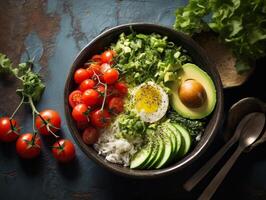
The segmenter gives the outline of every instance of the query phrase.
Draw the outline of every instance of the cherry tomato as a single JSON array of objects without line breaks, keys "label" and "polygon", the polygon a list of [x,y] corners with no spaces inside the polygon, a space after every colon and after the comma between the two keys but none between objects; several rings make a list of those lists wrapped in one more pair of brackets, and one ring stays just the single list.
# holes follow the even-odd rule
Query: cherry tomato
[{"label": "cherry tomato", "polygon": [[59,114],[59,113],[54,110],[51,110],[47,109],[49,110],[45,110],[41,112],[40,111],[40,116],[37,116],[35,120],[35,124],[37,129],[38,129],[39,133],[40,133],[43,135],[50,135],[53,133],[55,133],[60,129],[61,125],[61,118]]},{"label": "cherry tomato", "polygon": [[101,55],[101,59],[103,63],[109,63],[113,60],[114,54],[113,56],[113,51],[111,50],[106,50],[108,51],[104,51]]},{"label": "cherry tomato", "polygon": [[29,159],[37,157],[40,153],[41,149],[41,143],[40,138],[37,134],[35,138],[34,139],[34,135],[30,133],[21,134],[16,143],[16,150],[19,156],[26,159]]},{"label": "cherry tomato", "polygon": [[118,97],[114,97],[109,101],[108,106],[110,113],[117,114],[121,113],[122,111],[123,113],[124,107],[124,102],[122,98]]},{"label": "cherry tomato", "polygon": [[116,88],[121,96],[123,96],[127,95],[128,91],[128,88],[126,84],[122,82],[118,82],[116,83],[115,83],[114,87]]},{"label": "cherry tomato", "polygon": [[94,74],[100,75],[101,73],[101,66],[99,64],[94,63],[90,64],[90,66],[86,69],[88,70],[92,70],[93,74],[96,73]]},{"label": "cherry tomato", "polygon": [[1,119],[0,117],[0,141],[7,142],[11,142],[17,139],[20,128],[16,120],[12,119],[11,121],[10,118],[6,117],[2,117]]},{"label": "cherry tomato", "polygon": [[114,83],[118,80],[119,76],[119,72],[115,69],[111,68],[113,69],[108,69],[103,75],[103,79],[105,83],[109,84],[113,84]]},{"label": "cherry tomato", "polygon": [[105,109],[101,110],[102,109],[96,109],[98,110],[94,110],[91,114],[91,121],[92,125],[97,126],[95,127],[100,127],[100,128],[108,126],[110,123],[110,118],[111,120],[109,112]]},{"label": "cherry tomato", "polygon": [[99,137],[99,133],[98,132],[95,128],[90,126],[90,127],[87,128],[83,131],[82,136],[83,142],[88,145],[91,145],[97,142]]},{"label": "cherry tomato", "polygon": [[87,105],[83,104],[79,104],[75,106],[72,111],[72,116],[74,119],[75,120],[78,122],[88,122],[89,119],[88,116],[90,109]]},{"label": "cherry tomato", "polygon": [[88,71],[90,79],[91,78],[92,78],[94,74],[93,70],[91,68],[87,67],[88,66],[86,65],[84,66],[88,68],[86,68],[86,71]]},{"label": "cherry tomato", "polygon": [[86,79],[92,78],[90,76],[90,74],[86,69],[80,68],[76,70],[74,74],[74,79],[77,84],[79,84]]},{"label": "cherry tomato", "polygon": [[101,85],[98,85],[95,90],[97,91],[99,95],[98,98],[97,105],[100,105],[101,106],[103,102],[105,91],[105,86]]},{"label": "cherry tomato", "polygon": [[95,54],[97,55],[92,56],[91,60],[94,62],[101,63],[102,62],[101,55]]},{"label": "cherry tomato", "polygon": [[55,142],[52,148],[52,152],[54,156],[58,161],[63,163],[68,162],[74,159],[75,155],[75,148],[73,144],[70,140],[64,139],[58,140],[60,141]]},{"label": "cherry tomato", "polygon": [[84,92],[82,96],[82,99],[83,103],[87,105],[88,106],[93,106],[97,104],[99,98],[99,94],[96,90],[92,89],[89,89],[85,91]]},{"label": "cherry tomato", "polygon": [[76,106],[78,104],[82,103],[82,92],[79,90],[74,90],[69,96],[69,103],[72,108]]},{"label": "cherry tomato", "polygon": [[101,66],[101,73],[105,73],[108,69],[112,69],[111,68],[110,64],[106,63],[103,63]]},{"label": "cherry tomato", "polygon": [[91,79],[87,79],[85,80],[80,84],[79,89],[83,92],[88,89],[92,89],[95,85],[95,81]]}]

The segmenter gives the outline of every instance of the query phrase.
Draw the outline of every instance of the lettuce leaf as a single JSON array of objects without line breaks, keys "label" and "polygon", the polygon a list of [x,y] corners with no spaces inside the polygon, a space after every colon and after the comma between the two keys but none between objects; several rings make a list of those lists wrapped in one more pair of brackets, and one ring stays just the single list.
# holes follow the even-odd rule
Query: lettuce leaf
[{"label": "lettuce leaf", "polygon": [[[266,0],[251,0],[247,1],[235,0],[190,0],[186,6],[182,8],[178,8],[176,12],[176,20],[174,26],[175,29],[191,35],[209,29],[219,34],[219,39],[230,47],[237,58],[236,68],[240,73],[249,69],[249,63],[266,55]],[[203,18],[210,14],[211,21],[205,22]]]}]

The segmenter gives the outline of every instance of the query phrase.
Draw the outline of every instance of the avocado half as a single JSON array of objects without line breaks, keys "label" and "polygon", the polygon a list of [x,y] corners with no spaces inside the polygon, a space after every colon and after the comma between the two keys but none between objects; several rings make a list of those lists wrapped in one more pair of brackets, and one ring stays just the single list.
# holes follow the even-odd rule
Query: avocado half
[{"label": "avocado half", "polygon": [[[207,116],[214,110],[216,103],[216,91],[215,86],[212,80],[208,74],[204,71],[194,64],[188,63],[187,63],[182,66],[182,68],[178,73],[178,78],[177,80],[170,83],[171,95],[170,101],[172,108],[182,116],[186,118],[195,119],[199,119],[203,118]],[[206,93],[206,97],[205,101],[200,107],[196,108],[190,108],[184,105],[181,100],[180,100],[178,91],[180,86],[183,82],[187,80],[188,79],[193,79],[199,82],[204,88]]]}]

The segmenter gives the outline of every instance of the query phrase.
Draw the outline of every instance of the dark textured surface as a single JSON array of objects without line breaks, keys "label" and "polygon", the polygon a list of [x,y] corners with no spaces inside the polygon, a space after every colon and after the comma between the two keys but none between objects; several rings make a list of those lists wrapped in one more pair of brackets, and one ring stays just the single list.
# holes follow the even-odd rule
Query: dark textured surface
[{"label": "dark textured surface", "polygon": [[[105,29],[120,24],[131,22],[151,22],[171,26],[174,21],[174,11],[177,6],[184,5],[186,1],[168,0],[100,0],[96,1],[92,0],[49,0],[45,1],[31,0],[0,0],[0,52],[4,52],[16,62],[25,57],[25,49],[27,48],[31,55],[36,57],[37,67],[42,66],[41,73],[46,83],[47,87],[42,99],[38,106],[40,110],[46,108],[53,108],[59,111],[62,116],[63,125],[61,134],[66,137],[72,139],[70,132],[67,128],[64,115],[63,94],[64,85],[67,74],[77,52],[89,41]],[[117,176],[101,168],[85,156],[76,145],[77,159],[68,165],[58,165],[49,151],[52,138],[43,140],[44,146],[41,157],[33,161],[25,161],[18,158],[15,152],[14,144],[0,144],[0,200],[9,199],[94,199],[98,200],[121,199],[195,199],[207,184],[206,180],[190,194],[182,190],[182,183],[222,145],[221,132],[211,147],[201,158],[190,167],[175,175],[169,177],[146,181],[130,179]],[[213,199],[242,199],[246,200],[261,199],[266,199],[266,145],[261,145],[249,153],[241,156],[216,194]],[[266,74],[265,59],[258,62],[258,66],[250,80],[241,87],[230,89],[225,91],[226,110],[233,103],[239,99],[248,96],[256,96],[266,102],[265,86],[266,82],[265,76]],[[17,84],[11,77],[0,77],[0,115],[10,115],[19,100],[14,91]],[[23,132],[31,131],[31,115],[28,108],[20,110],[17,117],[23,126]],[[216,169],[207,177],[208,181],[213,176]]]}]

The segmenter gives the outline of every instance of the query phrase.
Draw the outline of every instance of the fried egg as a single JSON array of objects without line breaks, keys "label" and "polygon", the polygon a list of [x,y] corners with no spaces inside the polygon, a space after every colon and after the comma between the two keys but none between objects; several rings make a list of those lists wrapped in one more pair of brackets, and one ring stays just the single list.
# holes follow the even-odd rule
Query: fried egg
[{"label": "fried egg", "polygon": [[168,96],[162,87],[151,81],[150,81],[140,85],[134,89],[133,96],[134,107],[137,113],[143,121],[151,123],[155,122],[159,120],[165,115],[168,108],[169,103],[169,99]]}]

